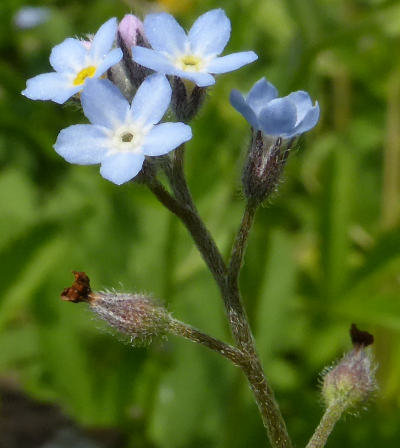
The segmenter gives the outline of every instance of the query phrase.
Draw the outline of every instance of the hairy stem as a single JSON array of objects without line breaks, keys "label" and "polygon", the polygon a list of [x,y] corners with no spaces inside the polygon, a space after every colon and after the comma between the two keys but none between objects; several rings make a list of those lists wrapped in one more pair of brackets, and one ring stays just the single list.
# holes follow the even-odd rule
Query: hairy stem
[{"label": "hairy stem", "polygon": [[183,173],[183,159],[178,156],[173,169],[166,171],[175,197],[171,195],[157,179],[149,178],[147,185],[159,200],[163,204],[183,222],[192,236],[202,256],[213,275],[219,287],[224,302],[233,336],[238,347],[245,358],[245,362],[240,365],[247,378],[256,400],[272,447],[277,448],[291,448],[292,446],[286,427],[278,405],[275,400],[274,395],[265,377],[263,369],[257,353],[246,313],[241,300],[238,283],[238,278],[247,242],[248,235],[256,210],[256,205],[248,204],[235,242],[231,260],[228,271],[219,250],[196,210]]},{"label": "hairy stem", "polygon": [[172,164],[172,168],[168,176],[173,190],[176,197],[180,202],[184,204],[190,208],[194,211],[196,210],[192,197],[188,188],[186,188],[186,181],[183,169],[184,165],[185,148],[184,144],[178,148],[174,151]]},{"label": "hairy stem", "polygon": [[171,332],[176,335],[183,337],[197,343],[199,343],[217,352],[231,361],[236,365],[241,366],[245,363],[245,358],[242,352],[236,348],[204,333],[198,330],[193,327],[175,319],[172,319],[169,327]]},{"label": "hairy stem", "polygon": [[258,206],[255,202],[248,201],[243,215],[241,223],[234,242],[227,275],[227,286],[229,299],[228,304],[229,306],[228,311],[231,327],[238,345],[243,352],[247,354],[248,362],[243,369],[256,400],[265,427],[266,427],[270,441],[273,447],[288,448],[292,446],[286,427],[286,426],[273,392],[265,376],[260,360],[256,351],[254,341],[248,319],[243,305],[241,300],[239,286],[239,276],[243,261],[249,235],[255,216]]},{"label": "hairy stem", "polygon": [[160,182],[156,179],[151,179],[147,184],[149,188],[161,203],[179,218],[185,225],[189,231],[206,263],[213,275],[221,290],[225,287],[225,277],[226,267],[221,255],[214,241],[197,213],[190,208],[182,204],[170,194]]},{"label": "hairy stem", "polygon": [[344,410],[344,406],[339,402],[337,402],[327,408],[319,424],[309,442],[305,448],[323,448],[326,444],[327,440],[333,429],[335,425],[340,418]]},{"label": "hairy stem", "polygon": [[228,277],[232,283],[238,282],[239,274],[242,266],[244,254],[247,246],[248,236],[254,220],[257,209],[257,205],[249,201],[248,201],[243,215],[241,224],[234,243],[233,247],[229,266],[228,271]]}]

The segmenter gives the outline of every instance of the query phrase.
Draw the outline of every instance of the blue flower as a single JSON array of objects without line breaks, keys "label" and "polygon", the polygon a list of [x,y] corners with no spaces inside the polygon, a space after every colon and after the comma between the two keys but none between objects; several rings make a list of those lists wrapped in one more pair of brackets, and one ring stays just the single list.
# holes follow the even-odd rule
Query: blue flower
[{"label": "blue flower", "polygon": [[285,138],[291,138],[308,131],[316,125],[319,119],[320,111],[317,101],[314,106],[308,93],[304,91],[297,91],[290,94],[285,97],[278,98],[278,92],[276,88],[264,78],[262,78],[254,84],[246,98],[237,90],[232,90],[230,97],[230,102],[235,109],[244,116],[254,129],[261,131],[267,135]]},{"label": "blue flower", "polygon": [[49,8],[43,7],[31,7],[27,6],[25,7],[21,7],[14,16],[14,23],[18,28],[23,29],[28,29],[33,28],[44,23],[49,19],[51,12]]},{"label": "blue flower", "polygon": [[187,141],[192,137],[191,127],[181,123],[167,123],[157,124],[162,118],[168,108],[171,97],[171,87],[164,75],[153,74],[144,81],[137,91],[131,106],[116,86],[107,80],[89,80],[81,95],[81,100],[84,113],[92,124],[81,124],[71,126],[61,131],[54,146],[56,152],[69,162],[84,165],[88,165],[101,163],[100,173],[106,179],[118,185],[125,183],[135,177],[141,169],[146,156],[159,156],[167,153]]},{"label": "blue flower", "polygon": [[111,49],[115,39],[117,28],[117,22],[114,17],[102,25],[91,42],[83,41],[72,38],[68,38],[58,45],[53,48],[50,57],[50,63],[56,72],[42,74],[28,80],[27,88],[21,93],[32,100],[51,100],[57,103],[62,104],[75,94],[81,91],[89,78],[97,78],[104,74],[109,68],[119,62],[122,57],[122,52],[119,48]]},{"label": "blue flower", "polygon": [[136,46],[132,48],[133,60],[143,66],[164,74],[173,75],[189,80],[202,87],[214,84],[215,80],[212,74],[226,73],[237,69],[256,60],[258,56],[252,51],[235,53],[222,57],[218,57],[222,52],[230,38],[231,24],[225,13],[222,9],[215,9],[204,14],[196,20],[188,34],[184,30],[171,15],[166,13],[150,14],[145,18],[144,27],[146,37],[153,49]]}]

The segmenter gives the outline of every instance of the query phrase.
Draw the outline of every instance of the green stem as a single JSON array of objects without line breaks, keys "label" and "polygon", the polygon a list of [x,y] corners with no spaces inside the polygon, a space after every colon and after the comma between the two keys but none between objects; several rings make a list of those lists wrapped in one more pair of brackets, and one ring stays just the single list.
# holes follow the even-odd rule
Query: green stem
[{"label": "green stem", "polygon": [[245,362],[245,358],[242,352],[236,348],[202,332],[189,325],[175,319],[172,319],[169,326],[171,333],[185,338],[194,342],[199,343],[222,355],[231,361],[236,365],[241,366]]},{"label": "green stem", "polygon": [[345,406],[341,402],[337,402],[327,408],[319,424],[309,442],[305,448],[323,448],[326,444],[327,440],[333,429],[336,424],[340,418],[345,408]]},{"label": "green stem", "polygon": [[238,283],[239,275],[241,269],[249,235],[255,216],[258,206],[254,203],[248,200],[242,219],[241,224],[238,231],[233,247],[230,260],[228,271],[228,279],[233,283]]},{"label": "green stem", "polygon": [[[172,196],[156,178],[149,179],[147,185],[157,198],[164,205],[183,222],[192,236],[202,256],[219,286],[228,316],[229,322],[236,344],[245,357],[245,361],[240,365],[247,378],[254,395],[272,447],[277,448],[291,448],[292,446],[286,427],[278,405],[275,400],[273,392],[267,381],[260,361],[256,351],[253,338],[246,313],[241,300],[238,284],[238,276],[244,253],[249,231],[256,211],[249,205],[245,212],[233,250],[233,261],[231,261],[229,275],[222,257],[212,237],[199,216],[193,202],[183,174],[182,172],[177,183],[175,176],[171,176],[170,182],[176,198]],[[184,197],[188,201],[183,204],[180,202]],[[177,193],[177,188],[186,190]],[[167,175],[172,172],[168,170]]]},{"label": "green stem", "polygon": [[225,288],[225,280],[226,267],[221,255],[215,243],[198,214],[190,208],[183,205],[169,193],[161,183],[157,179],[153,178],[148,181],[147,185],[160,202],[183,222],[189,231],[206,263],[213,275],[221,290]]}]

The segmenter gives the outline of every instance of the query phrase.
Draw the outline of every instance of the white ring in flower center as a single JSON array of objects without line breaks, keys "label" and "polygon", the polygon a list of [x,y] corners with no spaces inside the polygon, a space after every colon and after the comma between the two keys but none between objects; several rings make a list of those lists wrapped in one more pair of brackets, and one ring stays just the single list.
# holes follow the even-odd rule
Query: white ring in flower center
[{"label": "white ring in flower center", "polygon": [[141,153],[142,151],[143,138],[145,134],[143,130],[139,129],[135,126],[131,125],[124,125],[114,130],[112,137],[112,143],[113,153],[120,152]]}]

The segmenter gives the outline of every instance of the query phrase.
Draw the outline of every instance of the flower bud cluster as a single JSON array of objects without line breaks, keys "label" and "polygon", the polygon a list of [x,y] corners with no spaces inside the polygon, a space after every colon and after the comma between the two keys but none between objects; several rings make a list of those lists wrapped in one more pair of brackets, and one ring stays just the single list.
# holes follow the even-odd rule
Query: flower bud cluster
[{"label": "flower bud cluster", "polygon": [[373,364],[370,352],[367,348],[373,341],[373,337],[369,333],[361,331],[353,324],[351,328],[351,334],[353,342],[353,349],[348,353],[332,368],[325,373],[323,379],[322,396],[327,407],[338,405],[345,410],[350,410],[355,408],[367,400],[376,389],[375,372],[376,369]]}]

